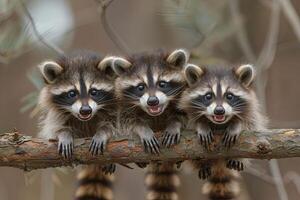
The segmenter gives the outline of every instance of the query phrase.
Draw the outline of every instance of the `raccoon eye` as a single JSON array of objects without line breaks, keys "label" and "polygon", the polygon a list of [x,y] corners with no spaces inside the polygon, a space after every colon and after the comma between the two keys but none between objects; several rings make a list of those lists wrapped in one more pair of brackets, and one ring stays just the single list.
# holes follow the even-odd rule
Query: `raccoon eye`
[{"label": "raccoon eye", "polygon": [[93,96],[98,96],[100,93],[100,91],[96,89],[91,89],[90,91],[90,95]]},{"label": "raccoon eye", "polygon": [[234,96],[232,93],[227,93],[226,95],[226,99],[230,101],[231,100],[235,97]]},{"label": "raccoon eye", "polygon": [[137,87],[137,88],[139,91],[143,91],[145,89],[145,85],[143,84],[139,84]]},{"label": "raccoon eye", "polygon": [[75,90],[72,90],[68,92],[67,95],[69,98],[74,98],[78,95],[77,94]]},{"label": "raccoon eye", "polygon": [[204,95],[206,96],[204,96],[207,101],[208,101],[212,100],[213,96],[214,95],[210,92],[209,92]]},{"label": "raccoon eye", "polygon": [[158,85],[160,86],[158,87],[165,88],[167,86],[167,82],[165,81],[159,81]]}]

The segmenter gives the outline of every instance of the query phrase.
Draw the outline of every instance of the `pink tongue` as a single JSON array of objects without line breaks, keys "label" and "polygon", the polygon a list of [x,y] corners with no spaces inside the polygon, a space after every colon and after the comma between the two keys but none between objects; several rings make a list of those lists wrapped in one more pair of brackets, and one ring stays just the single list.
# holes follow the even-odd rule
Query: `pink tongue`
[{"label": "pink tongue", "polygon": [[159,106],[153,106],[155,107],[150,107],[150,111],[156,113],[154,112],[158,112],[160,110]]},{"label": "pink tongue", "polygon": [[224,116],[222,115],[216,115],[214,116],[217,122],[218,121],[223,121],[224,120]]}]

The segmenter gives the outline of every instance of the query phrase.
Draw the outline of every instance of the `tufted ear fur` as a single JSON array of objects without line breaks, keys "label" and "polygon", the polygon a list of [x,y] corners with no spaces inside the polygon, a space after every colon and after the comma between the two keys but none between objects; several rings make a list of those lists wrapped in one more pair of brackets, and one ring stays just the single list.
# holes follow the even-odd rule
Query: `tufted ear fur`
[{"label": "tufted ear fur", "polygon": [[187,63],[189,59],[189,54],[186,50],[182,49],[178,49],[174,51],[167,57],[167,62],[173,66],[179,68],[183,68]]},{"label": "tufted ear fur", "polygon": [[200,67],[196,65],[192,64],[187,64],[184,70],[184,75],[187,82],[189,86],[192,86],[200,80],[204,73],[204,70]]},{"label": "tufted ear fur", "polygon": [[114,61],[113,62],[113,69],[115,73],[119,76],[120,76],[125,72],[132,67],[132,64],[130,62],[123,58],[119,57],[115,57]]},{"label": "tufted ear fur", "polygon": [[40,71],[47,83],[52,84],[50,83],[54,83],[58,76],[62,73],[63,69],[59,64],[53,61],[46,61],[42,63],[38,66],[40,70]]},{"label": "tufted ear fur", "polygon": [[253,83],[255,76],[255,70],[253,66],[249,64],[245,64],[247,65],[242,65],[234,69],[235,71],[235,73],[238,79],[244,86],[248,87]]},{"label": "tufted ear fur", "polygon": [[107,56],[109,57],[105,57],[102,61],[100,61],[97,67],[100,71],[104,72],[106,75],[111,77],[114,78],[115,76],[113,69],[113,62],[115,58],[114,56]]}]

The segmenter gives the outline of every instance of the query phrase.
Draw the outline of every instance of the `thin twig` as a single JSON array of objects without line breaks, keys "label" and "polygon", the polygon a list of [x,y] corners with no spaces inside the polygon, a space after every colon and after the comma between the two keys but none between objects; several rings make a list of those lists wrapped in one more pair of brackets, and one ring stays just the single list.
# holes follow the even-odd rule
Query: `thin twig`
[{"label": "thin twig", "polygon": [[237,28],[238,27],[240,28],[236,31],[237,39],[244,54],[249,62],[253,63],[256,59],[256,57],[251,47],[250,43],[248,39],[246,30],[241,19],[241,17],[239,5],[239,0],[230,0],[229,3],[230,12],[232,17],[233,22]]},{"label": "thin twig", "polygon": [[290,23],[299,42],[300,42],[300,20],[298,15],[290,0],[278,0],[281,5],[283,12],[285,15],[287,19]]},{"label": "thin twig", "polygon": [[300,194],[300,176],[297,172],[293,171],[289,171],[284,177],[284,181],[287,183],[292,182],[296,187],[298,194]]},{"label": "thin twig", "polygon": [[270,166],[271,173],[273,177],[275,182],[275,186],[276,186],[279,197],[280,200],[288,200],[288,195],[286,190],[284,186],[284,184],[280,170],[278,163],[278,161],[274,159],[272,159],[269,164]]},{"label": "thin twig", "polygon": [[274,185],[274,181],[273,177],[270,176],[252,167],[250,167],[246,169],[245,172],[258,178],[270,184]]},{"label": "thin twig", "polygon": [[59,55],[63,55],[64,53],[61,49],[48,41],[40,34],[36,27],[36,25],[33,18],[30,13],[27,7],[23,1],[24,0],[20,0],[22,8],[23,8],[24,12],[29,20],[30,23],[32,28],[35,35],[39,40],[41,42],[50,49],[57,53]]},{"label": "thin twig", "polygon": [[108,8],[114,0],[95,0],[99,5],[100,3],[99,9],[100,7],[100,16],[102,25],[107,35],[111,40],[118,48],[120,50],[125,54],[128,55],[130,54],[130,50],[127,46],[123,41],[119,35],[113,30],[112,26],[108,23],[107,14],[107,10]]}]

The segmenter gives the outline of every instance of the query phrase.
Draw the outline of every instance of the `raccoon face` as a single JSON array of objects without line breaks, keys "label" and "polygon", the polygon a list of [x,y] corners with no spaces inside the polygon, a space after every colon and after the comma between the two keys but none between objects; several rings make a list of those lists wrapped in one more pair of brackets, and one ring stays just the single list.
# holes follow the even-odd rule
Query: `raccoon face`
[{"label": "raccoon face", "polygon": [[107,59],[100,59],[99,57],[92,55],[83,55],[81,54],[74,57],[64,57],[57,61],[46,61],[39,66],[41,72],[46,82],[46,86],[48,95],[48,100],[54,106],[64,113],[70,113],[81,121],[88,121],[96,114],[99,109],[105,109],[105,106],[112,103],[113,99],[113,80],[109,77],[111,74],[111,62]]},{"label": "raccoon face", "polygon": [[177,97],[184,87],[185,81],[183,75],[183,69],[188,60],[188,54],[185,50],[179,49],[168,55],[164,54],[145,54],[133,56],[127,60],[122,58],[115,58],[113,62],[113,68],[115,72],[119,77],[116,81],[116,95],[125,103],[131,104],[134,107],[139,107],[151,116],[157,116],[163,113],[170,102]]},{"label": "raccoon face", "polygon": [[215,69],[195,66],[196,65],[188,65],[185,69],[185,77],[190,87],[183,95],[181,104],[185,108],[190,108],[190,110],[195,116],[195,120],[205,116],[207,118],[212,122],[216,124],[224,124],[226,123],[235,116],[238,118],[243,119],[248,111],[252,95],[251,85],[255,76],[255,71],[252,65],[244,65],[234,68]]}]

